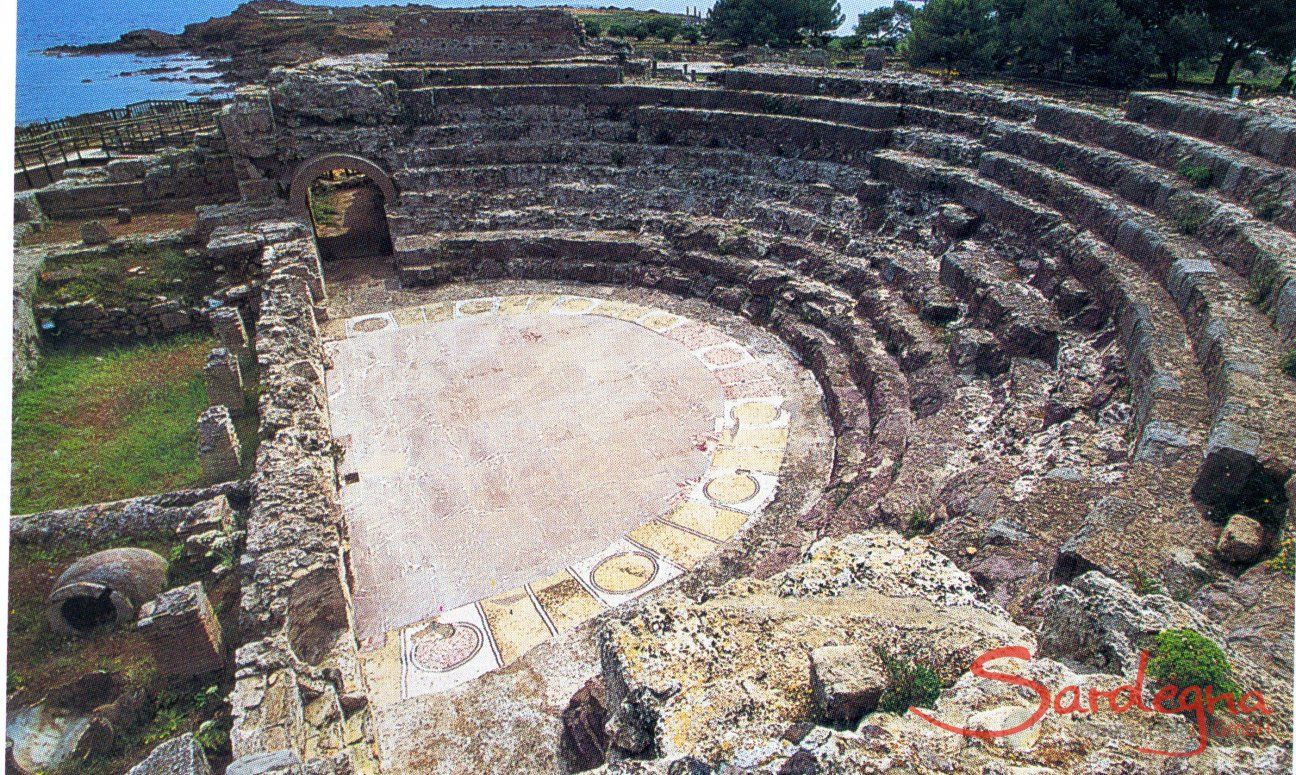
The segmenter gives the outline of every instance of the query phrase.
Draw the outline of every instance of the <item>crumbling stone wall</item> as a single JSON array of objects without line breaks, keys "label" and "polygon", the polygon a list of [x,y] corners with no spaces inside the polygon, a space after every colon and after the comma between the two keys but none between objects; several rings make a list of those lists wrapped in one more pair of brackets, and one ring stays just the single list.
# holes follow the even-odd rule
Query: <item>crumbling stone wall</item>
[{"label": "crumbling stone wall", "polygon": [[72,541],[84,542],[90,546],[103,545],[111,542],[173,532],[182,525],[199,517],[207,502],[223,496],[240,506],[246,502],[250,491],[244,482],[226,482],[212,486],[24,515],[15,515],[10,518],[10,540],[16,544],[29,544],[49,547]]},{"label": "crumbling stone wall", "polygon": [[584,29],[574,15],[562,9],[485,9],[461,11],[426,9],[402,15],[393,25],[394,42],[390,52],[392,60],[439,62],[488,62],[533,61],[568,58],[581,54],[585,48]]},{"label": "crumbling stone wall", "polygon": [[115,159],[102,167],[70,169],[59,182],[32,192],[45,217],[56,219],[89,217],[110,214],[123,207],[146,211],[201,201],[216,201],[233,198],[238,192],[233,162],[219,133],[211,132],[200,135],[194,144],[182,149],[170,149],[153,155]]},{"label": "crumbling stone wall", "polygon": [[236,684],[231,700],[235,725],[231,737],[236,759],[272,753],[290,762],[327,762],[343,771],[367,771],[370,753],[361,729],[366,711],[348,698],[364,695],[349,623],[349,594],[344,581],[345,528],[337,499],[336,449],[330,432],[324,374],[328,362],[319,337],[314,304],[323,299],[318,255],[303,223],[264,223],[261,233],[277,233],[281,238],[260,247],[263,276],[254,345],[261,377],[261,435],[241,569],[244,591],[240,619],[243,642],[236,655]]}]

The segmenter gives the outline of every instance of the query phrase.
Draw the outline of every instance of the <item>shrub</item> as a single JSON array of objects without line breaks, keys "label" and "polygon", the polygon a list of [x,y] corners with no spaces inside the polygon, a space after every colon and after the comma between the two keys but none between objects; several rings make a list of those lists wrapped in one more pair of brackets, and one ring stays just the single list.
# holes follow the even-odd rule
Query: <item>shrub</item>
[{"label": "shrub", "polygon": [[887,687],[878,701],[878,709],[886,712],[903,714],[912,706],[932,708],[942,689],[942,682],[935,672],[925,665],[894,657],[879,648],[877,652],[882,662],[888,677]]},{"label": "shrub", "polygon": [[599,21],[591,19],[583,22],[583,25],[586,33],[589,38],[597,38],[601,36],[603,32],[603,26]]},{"label": "shrub", "polygon": [[1296,380],[1296,349],[1283,356],[1280,362],[1280,368],[1289,376]]},{"label": "shrub", "polygon": [[1208,188],[1213,181],[1213,174],[1209,167],[1203,165],[1193,164],[1188,158],[1181,159],[1177,167],[1179,174],[1189,180],[1196,188],[1203,189]]},{"label": "shrub", "polygon": [[612,37],[621,38],[623,39],[630,36],[630,31],[628,27],[621,23],[613,23],[607,27],[606,32],[607,36]]},{"label": "shrub", "polygon": [[1225,654],[1215,643],[1191,629],[1172,629],[1163,631],[1154,636],[1154,646],[1148,664],[1148,674],[1166,683],[1175,685],[1181,688],[1192,686],[1209,687],[1217,694],[1225,692],[1236,693],[1237,687],[1232,676],[1232,668]]},{"label": "shrub", "polygon": [[907,521],[907,532],[909,536],[930,532],[932,526],[931,515],[929,511],[924,509],[915,507],[911,512]]},{"label": "shrub", "polygon": [[1209,215],[1203,208],[1185,207],[1178,210],[1174,216],[1174,222],[1179,231],[1185,235],[1192,236],[1202,227],[1208,219]]},{"label": "shrub", "polygon": [[1273,570],[1289,577],[1296,577],[1296,536],[1289,530],[1283,532],[1278,542],[1278,550],[1274,557],[1269,560],[1269,567]]}]

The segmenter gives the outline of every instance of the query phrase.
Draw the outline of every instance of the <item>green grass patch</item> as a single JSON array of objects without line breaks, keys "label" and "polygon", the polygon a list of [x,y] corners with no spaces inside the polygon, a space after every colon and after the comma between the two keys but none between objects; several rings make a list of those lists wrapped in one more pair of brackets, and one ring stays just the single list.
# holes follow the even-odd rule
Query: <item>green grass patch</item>
[{"label": "green grass patch", "polygon": [[214,276],[200,255],[188,255],[178,247],[157,245],[116,250],[78,251],[49,257],[41,273],[35,296],[35,303],[55,305],[93,300],[106,307],[118,307],[136,303],[153,303],[160,296],[180,300],[187,304],[196,304],[212,285]]},{"label": "green grass patch", "polygon": [[159,343],[107,349],[54,349],[41,359],[34,374],[15,389],[13,411],[12,511],[27,513],[174,490],[199,484],[202,478],[197,456],[196,418],[208,406],[201,368],[215,341],[204,336],[190,335]]}]

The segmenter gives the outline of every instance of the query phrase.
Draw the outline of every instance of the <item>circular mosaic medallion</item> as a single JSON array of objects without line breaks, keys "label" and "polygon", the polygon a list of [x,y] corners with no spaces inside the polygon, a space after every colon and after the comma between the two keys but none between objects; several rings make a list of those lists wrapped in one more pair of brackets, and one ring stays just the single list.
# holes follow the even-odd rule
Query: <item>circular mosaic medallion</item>
[{"label": "circular mosaic medallion", "polygon": [[747,355],[745,352],[735,347],[723,346],[706,351],[702,356],[702,360],[709,365],[715,367],[727,366],[739,363],[746,359]]},{"label": "circular mosaic medallion", "polygon": [[594,300],[582,298],[569,298],[561,301],[556,305],[555,309],[562,312],[573,313],[589,312],[597,304]]},{"label": "circular mosaic medallion", "polygon": [[754,478],[746,474],[726,474],[711,480],[704,487],[704,491],[708,498],[716,502],[727,505],[734,505],[747,501],[759,492],[759,485]]},{"label": "circular mosaic medallion", "polygon": [[762,402],[748,402],[738,405],[733,411],[734,416],[740,425],[747,425],[764,426],[773,422],[779,417],[779,409],[773,404]]},{"label": "circular mosaic medallion", "polygon": [[681,319],[676,316],[664,313],[653,313],[642,319],[641,323],[646,327],[655,330],[665,329],[677,323]]},{"label": "circular mosaic medallion", "polygon": [[654,558],[646,554],[636,552],[616,554],[603,560],[594,568],[591,574],[592,583],[600,590],[612,594],[630,594],[645,587],[652,582],[658,571],[658,566]]},{"label": "circular mosaic medallion", "polygon": [[390,322],[387,318],[376,317],[358,321],[354,325],[354,330],[360,332],[365,333],[377,331],[386,328]]},{"label": "circular mosaic medallion", "polygon": [[435,623],[411,636],[413,643],[411,658],[418,667],[429,672],[448,672],[466,663],[479,652],[483,644],[483,637],[479,628],[469,623]]},{"label": "circular mosaic medallion", "polygon": [[475,315],[490,312],[494,308],[494,304],[493,300],[479,299],[462,302],[458,307],[458,312],[462,315]]}]

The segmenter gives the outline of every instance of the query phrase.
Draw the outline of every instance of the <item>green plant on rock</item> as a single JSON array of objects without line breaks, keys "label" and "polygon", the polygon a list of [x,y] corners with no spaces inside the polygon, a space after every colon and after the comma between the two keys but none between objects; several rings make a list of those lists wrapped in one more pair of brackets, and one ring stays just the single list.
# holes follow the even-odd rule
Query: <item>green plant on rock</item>
[{"label": "green plant on rock", "polygon": [[1179,209],[1174,216],[1174,222],[1177,229],[1185,235],[1190,236],[1196,234],[1209,218],[1209,213],[1202,207],[1185,206]]},{"label": "green plant on rock", "polygon": [[928,533],[933,528],[933,524],[930,511],[926,509],[915,507],[911,512],[907,520],[907,535],[911,536]]},{"label": "green plant on rock", "polygon": [[1213,642],[1192,629],[1172,629],[1162,631],[1155,636],[1147,668],[1149,675],[1167,684],[1174,684],[1182,689],[1191,686],[1210,687],[1216,695],[1227,692],[1237,693],[1237,687],[1234,681],[1232,667],[1223,651]]},{"label": "green plant on rock", "polygon": [[1296,577],[1296,535],[1289,530],[1284,530],[1278,541],[1276,554],[1268,562],[1270,569],[1289,577]]},{"label": "green plant on rock", "polygon": [[1178,173],[1191,182],[1196,188],[1203,189],[1207,188],[1213,183],[1213,174],[1209,166],[1194,163],[1186,157],[1179,161],[1177,168]]},{"label": "green plant on rock", "polygon": [[878,701],[878,709],[885,712],[903,714],[911,707],[933,708],[943,686],[939,676],[930,668],[923,664],[895,657],[879,647],[876,652],[881,660],[888,679],[886,688]]},{"label": "green plant on rock", "polygon": [[1280,368],[1289,376],[1296,380],[1296,349],[1283,356],[1280,362]]}]

